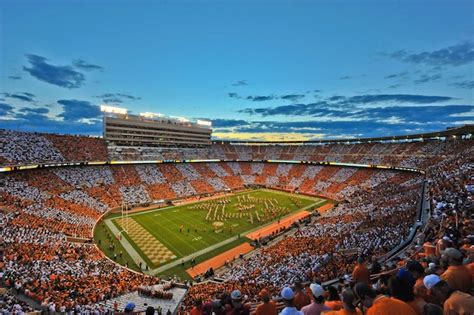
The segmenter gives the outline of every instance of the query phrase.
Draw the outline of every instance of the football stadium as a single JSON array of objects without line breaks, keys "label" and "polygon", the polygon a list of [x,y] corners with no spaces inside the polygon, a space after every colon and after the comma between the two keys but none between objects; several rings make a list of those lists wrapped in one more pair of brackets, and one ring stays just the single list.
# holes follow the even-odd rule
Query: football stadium
[{"label": "football stadium", "polygon": [[107,1],[4,0],[0,4],[0,314],[249,315],[474,315],[474,67],[474,2],[456,0],[449,3],[422,0],[385,2],[338,0],[333,3],[324,0],[208,1]]},{"label": "football stadium", "polygon": [[[469,245],[462,235],[448,229],[455,226],[470,228],[472,185],[473,125],[445,131],[389,138],[292,143],[252,142],[213,142],[205,147],[120,147],[102,138],[21,132],[1,129],[2,149],[1,196],[4,274],[5,283],[22,292],[22,298],[40,309],[54,305],[73,310],[122,310],[131,302],[142,312],[145,303],[180,313],[189,311],[196,301],[208,301],[236,289],[250,297],[251,310],[255,311],[261,289],[276,297],[285,283],[298,283],[304,292],[305,280],[317,278],[325,286],[337,286],[345,282],[383,278],[400,270],[409,262],[421,268],[429,256],[438,254],[452,242],[451,237],[459,237],[464,249]],[[467,277],[459,288],[468,291],[473,287]],[[370,273],[362,271],[366,264],[379,270]],[[283,301],[278,300],[275,307],[283,308]],[[446,235],[435,242],[438,235]]]}]

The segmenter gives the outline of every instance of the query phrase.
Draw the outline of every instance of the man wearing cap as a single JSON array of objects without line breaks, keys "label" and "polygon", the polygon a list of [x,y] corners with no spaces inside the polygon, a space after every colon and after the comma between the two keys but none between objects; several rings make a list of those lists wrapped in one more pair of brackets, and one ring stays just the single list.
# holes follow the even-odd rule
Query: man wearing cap
[{"label": "man wearing cap", "polygon": [[250,307],[247,305],[242,303],[242,296],[240,291],[238,290],[234,290],[231,294],[231,304],[226,304],[226,315],[249,315],[250,313]]},{"label": "man wearing cap", "polygon": [[317,284],[318,283],[314,283],[310,285],[310,289],[313,297],[313,301],[308,305],[302,308],[301,310],[304,315],[320,315],[322,311],[332,310],[330,308],[324,305],[324,290],[321,285]]},{"label": "man wearing cap", "polygon": [[429,263],[428,264],[427,273],[430,274],[438,273],[437,272],[437,268],[436,263],[432,262],[431,262]]},{"label": "man wearing cap", "polygon": [[277,313],[276,306],[275,304],[270,298],[269,292],[265,289],[263,289],[259,294],[260,298],[262,299],[262,303],[257,306],[256,310],[255,315],[276,315]]},{"label": "man wearing cap", "polygon": [[425,285],[428,289],[430,294],[443,306],[444,314],[451,315],[469,315],[474,313],[474,297],[470,295],[460,291],[456,290],[452,290],[447,282],[442,280],[439,276],[435,275],[430,275],[425,277],[424,282]]},{"label": "man wearing cap", "polygon": [[354,306],[355,298],[353,292],[350,288],[346,288],[342,293],[341,295],[343,306],[344,307],[340,310],[325,312],[321,314],[328,315],[361,315],[362,313]]},{"label": "man wearing cap", "polygon": [[463,254],[458,250],[454,248],[448,248],[441,252],[442,256],[442,260],[446,261],[449,266],[447,270],[441,275],[441,279],[446,281],[449,285],[451,289],[469,293],[473,285],[471,275],[467,267],[462,264]]},{"label": "man wearing cap", "polygon": [[303,315],[303,313],[302,312],[297,310],[294,304],[294,298],[295,296],[293,291],[290,287],[286,287],[282,289],[281,294],[282,299],[285,304],[285,308],[280,312],[280,315]]}]

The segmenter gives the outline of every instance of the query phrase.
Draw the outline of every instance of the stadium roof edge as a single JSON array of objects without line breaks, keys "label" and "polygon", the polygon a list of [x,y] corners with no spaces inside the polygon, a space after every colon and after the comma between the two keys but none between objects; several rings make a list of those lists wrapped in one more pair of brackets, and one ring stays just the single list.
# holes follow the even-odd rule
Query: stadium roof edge
[{"label": "stadium roof edge", "polygon": [[377,142],[382,141],[398,141],[403,140],[426,139],[441,138],[445,137],[460,136],[471,134],[474,134],[474,124],[470,124],[459,127],[449,128],[445,130],[437,132],[424,133],[407,135],[393,136],[382,137],[366,138],[331,139],[319,140],[297,141],[293,140],[289,141],[258,141],[236,140],[219,140],[215,139],[211,141],[214,143],[251,144],[320,144],[343,143]]}]

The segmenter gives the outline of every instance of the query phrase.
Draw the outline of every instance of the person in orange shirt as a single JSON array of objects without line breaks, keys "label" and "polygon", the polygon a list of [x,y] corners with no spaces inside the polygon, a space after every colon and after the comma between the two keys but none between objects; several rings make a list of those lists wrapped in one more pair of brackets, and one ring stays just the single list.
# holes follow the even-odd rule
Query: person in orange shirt
[{"label": "person in orange shirt", "polygon": [[449,296],[445,301],[443,305],[443,309],[445,314],[452,315],[472,315],[474,312],[474,297],[471,295],[457,290],[452,292]]},{"label": "person in orange shirt", "polygon": [[415,298],[419,298],[424,300],[425,302],[430,303],[434,303],[436,302],[432,296],[428,295],[428,291],[423,282],[423,277],[417,279],[415,285],[413,289],[414,291]]},{"label": "person in orange shirt", "polygon": [[195,306],[193,308],[190,313],[190,315],[203,315],[203,309],[202,300],[200,299],[198,299],[194,301]]},{"label": "person in orange shirt", "polygon": [[469,293],[473,286],[471,274],[467,267],[462,264],[463,254],[458,250],[454,248],[449,248],[441,252],[443,257],[441,258],[446,261],[449,266],[447,270],[441,275],[441,279],[446,281],[449,285],[451,289],[455,290],[459,290],[466,293]]},{"label": "person in orange shirt", "polygon": [[362,304],[367,310],[365,314],[368,315],[417,315],[413,308],[406,303],[397,299],[388,297],[383,295],[377,295],[375,291],[367,284],[362,282],[358,282],[354,287],[354,295],[359,299]]},{"label": "person in orange shirt", "polygon": [[470,263],[466,265],[465,265],[469,272],[470,272],[472,280],[473,278],[474,280],[474,262],[472,262]]},{"label": "person in orange shirt", "polygon": [[425,257],[429,257],[430,256],[435,255],[436,251],[436,246],[429,242],[425,242],[423,245],[424,253],[425,253]]},{"label": "person in orange shirt", "polygon": [[334,310],[321,313],[327,315],[362,315],[361,311],[354,306],[355,298],[353,291],[351,289],[347,288],[341,293],[342,301],[342,309],[338,310]]},{"label": "person in orange shirt", "polygon": [[255,315],[276,315],[277,313],[276,306],[275,304],[270,298],[269,292],[265,289],[263,289],[259,294],[260,298],[262,299],[262,303],[257,306],[255,313]]},{"label": "person in orange shirt", "polygon": [[334,286],[331,286],[327,287],[328,296],[325,305],[331,309],[332,310],[338,310],[342,309],[343,305],[338,292],[336,288]]},{"label": "person in orange shirt", "polygon": [[306,293],[302,284],[300,281],[297,281],[294,286],[295,294],[294,303],[297,309],[299,310],[303,307],[310,304],[311,303],[311,299],[310,298]]},{"label": "person in orange shirt", "polygon": [[365,264],[364,258],[360,257],[359,257],[357,261],[357,264],[354,269],[352,275],[353,281],[356,283],[361,282],[369,284],[370,282],[370,273]]},{"label": "person in orange shirt", "polygon": [[406,303],[419,315],[423,315],[423,308],[426,303],[423,299],[419,297],[415,297],[413,292],[413,288],[410,284],[410,280],[405,277],[401,277],[398,275],[393,275],[389,280],[388,285],[390,293],[392,297],[397,299]]},{"label": "person in orange shirt", "polygon": [[426,276],[424,282],[427,287],[429,291],[435,298],[443,307],[444,313],[446,315],[470,315],[474,314],[474,297],[469,294],[450,288],[448,283],[440,278],[434,275]]}]

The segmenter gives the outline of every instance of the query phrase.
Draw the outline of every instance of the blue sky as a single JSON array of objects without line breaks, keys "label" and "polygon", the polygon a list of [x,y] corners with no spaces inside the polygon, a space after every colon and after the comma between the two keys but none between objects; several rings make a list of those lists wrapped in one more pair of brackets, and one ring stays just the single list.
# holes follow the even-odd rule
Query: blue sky
[{"label": "blue sky", "polygon": [[438,130],[474,122],[474,1],[297,1],[43,1],[3,0],[0,4],[0,128],[61,133],[101,135],[101,116],[98,106],[105,103],[127,108],[133,113],[152,112],[191,118],[205,118],[213,121],[215,138],[280,140],[380,136]]}]

